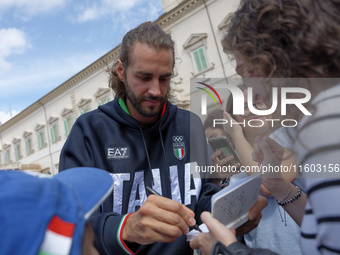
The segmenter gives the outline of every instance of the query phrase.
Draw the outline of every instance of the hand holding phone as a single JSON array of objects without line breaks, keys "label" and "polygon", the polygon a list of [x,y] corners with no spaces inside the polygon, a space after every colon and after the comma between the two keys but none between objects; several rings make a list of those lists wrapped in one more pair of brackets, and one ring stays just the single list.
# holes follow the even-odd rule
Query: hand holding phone
[{"label": "hand holding phone", "polygon": [[219,150],[222,152],[221,153],[218,158],[220,159],[218,160],[222,160],[227,157],[232,156],[233,156],[233,159],[229,161],[229,164],[233,165],[237,165],[238,163],[238,169],[241,165],[241,163],[237,155],[237,154],[229,140],[228,141],[227,137],[217,137],[213,138],[210,138],[209,137],[208,142],[214,152],[215,151]]}]

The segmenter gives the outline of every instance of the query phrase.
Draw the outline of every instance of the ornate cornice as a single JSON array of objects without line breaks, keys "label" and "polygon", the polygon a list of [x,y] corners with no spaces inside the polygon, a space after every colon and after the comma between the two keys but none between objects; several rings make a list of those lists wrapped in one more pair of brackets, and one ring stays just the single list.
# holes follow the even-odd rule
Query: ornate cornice
[{"label": "ornate cornice", "polygon": [[108,88],[100,88],[95,92],[94,97],[95,97],[97,98],[102,96],[107,93],[109,93],[110,89]]},{"label": "ornate cornice", "polygon": [[20,142],[22,140],[19,138],[15,137],[12,141],[13,144],[16,144]]},{"label": "ornate cornice", "polygon": [[91,99],[85,98],[81,98],[77,105],[78,107],[82,107],[90,103],[91,101]]},{"label": "ornate cornice", "polygon": [[24,132],[22,136],[22,137],[26,139],[27,138],[32,135],[32,132],[28,131],[24,131]]},{"label": "ornate cornice", "polygon": [[64,117],[71,114],[72,114],[72,109],[64,108],[60,114],[62,114],[60,115]]},{"label": "ornate cornice", "polygon": [[183,43],[183,47],[184,49],[189,48],[193,45],[201,41],[206,38],[207,38],[208,34],[206,33],[194,33],[196,34],[191,34],[184,44]]},{"label": "ornate cornice", "polygon": [[181,3],[176,7],[170,11],[164,14],[159,18],[154,22],[158,24],[163,28],[164,28],[168,26],[184,16],[196,8],[201,5],[203,5],[203,0],[186,0],[188,1],[184,1]]},{"label": "ornate cornice", "polygon": [[226,28],[230,25],[232,17],[233,17],[233,13],[229,13],[220,23],[218,26],[218,29],[221,30],[225,29]]},{"label": "ornate cornice", "polygon": [[48,120],[48,124],[53,124],[54,122],[58,121],[59,118],[57,117],[50,116]]},{"label": "ornate cornice", "polygon": [[35,131],[39,131],[45,128],[45,125],[43,124],[37,124],[34,129]]}]

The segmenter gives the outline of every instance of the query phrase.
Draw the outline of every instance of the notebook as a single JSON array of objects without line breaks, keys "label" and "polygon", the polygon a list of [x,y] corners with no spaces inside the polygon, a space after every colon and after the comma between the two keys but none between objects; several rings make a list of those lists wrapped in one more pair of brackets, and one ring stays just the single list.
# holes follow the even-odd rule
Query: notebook
[{"label": "notebook", "polygon": [[[260,191],[261,182],[260,173],[243,178],[236,182],[226,187],[218,192],[212,196],[211,203],[211,210],[212,215],[228,228],[236,228],[240,226],[248,220],[248,215],[250,208],[257,202]],[[200,232],[193,230],[187,234],[187,241],[194,239]],[[203,223],[200,227],[205,232],[209,231],[207,227]]]}]

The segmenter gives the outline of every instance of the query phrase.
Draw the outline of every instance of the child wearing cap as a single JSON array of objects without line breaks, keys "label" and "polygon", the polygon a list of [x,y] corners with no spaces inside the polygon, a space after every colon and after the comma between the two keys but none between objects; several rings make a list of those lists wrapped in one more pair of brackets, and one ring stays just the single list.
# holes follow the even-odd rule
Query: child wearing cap
[{"label": "child wearing cap", "polygon": [[[113,180],[107,172],[102,170],[90,168],[74,168],[56,175],[52,177],[44,175],[30,174],[19,171],[0,171],[0,202],[1,206],[0,215],[0,254],[37,254],[41,255],[58,254],[62,255],[71,254],[98,254],[93,245],[93,239],[94,237],[91,226],[87,221],[89,217],[94,211],[104,200],[113,189]],[[96,190],[95,194],[92,190]]]}]

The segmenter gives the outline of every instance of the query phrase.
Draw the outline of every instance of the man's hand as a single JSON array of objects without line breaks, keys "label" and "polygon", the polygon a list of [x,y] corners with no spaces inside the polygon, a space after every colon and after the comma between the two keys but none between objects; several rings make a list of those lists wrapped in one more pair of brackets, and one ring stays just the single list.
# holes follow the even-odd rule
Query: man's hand
[{"label": "man's hand", "polygon": [[[214,242],[217,240],[227,246],[237,241],[235,235],[235,229],[228,229],[208,212],[203,212],[201,215],[202,222],[206,224],[209,230],[209,233],[201,233],[193,240],[190,243],[191,248],[195,249],[199,249],[202,255],[209,255]],[[236,230],[237,235],[243,235],[249,232],[255,228],[258,224],[262,216],[261,211],[268,205],[268,200],[264,197],[260,196],[254,206],[250,210],[248,217],[249,221],[244,224],[237,229]]]},{"label": "man's hand", "polygon": [[250,210],[248,216],[248,221],[236,229],[236,231],[237,235],[242,236],[248,233],[257,227],[262,217],[261,211],[268,205],[268,201],[265,197],[261,196],[259,196],[257,201],[254,205]]},{"label": "man's hand", "polygon": [[140,209],[128,217],[122,232],[122,237],[124,241],[133,242],[141,244],[148,244],[156,242],[173,242],[175,239],[188,232],[188,225],[193,226],[196,222],[194,218],[194,212],[185,206],[173,200],[159,196],[150,195]]},{"label": "man's hand", "polygon": [[226,228],[225,226],[216,219],[208,212],[203,212],[201,215],[202,222],[206,224],[209,230],[209,233],[201,233],[193,240],[190,243],[191,248],[196,249],[200,249],[201,255],[206,255],[210,254],[211,249],[215,241],[218,240],[226,246],[228,246],[232,243],[236,242],[237,240],[235,236],[235,230]]}]

